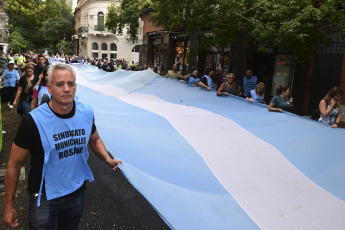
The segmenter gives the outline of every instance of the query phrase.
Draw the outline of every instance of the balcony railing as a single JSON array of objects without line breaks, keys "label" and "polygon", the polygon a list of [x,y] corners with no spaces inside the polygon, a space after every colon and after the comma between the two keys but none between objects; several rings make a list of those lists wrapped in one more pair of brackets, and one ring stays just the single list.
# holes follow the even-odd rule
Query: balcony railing
[{"label": "balcony railing", "polygon": [[88,27],[79,27],[78,30],[78,34],[81,33],[87,33],[88,31]]},{"label": "balcony railing", "polygon": [[104,25],[95,25],[94,27],[94,31],[104,31],[105,29]]}]

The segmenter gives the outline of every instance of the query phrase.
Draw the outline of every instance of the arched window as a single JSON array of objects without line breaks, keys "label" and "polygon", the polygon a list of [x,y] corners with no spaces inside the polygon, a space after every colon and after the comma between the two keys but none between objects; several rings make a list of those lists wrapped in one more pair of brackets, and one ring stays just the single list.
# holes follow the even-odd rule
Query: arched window
[{"label": "arched window", "polygon": [[115,43],[111,43],[110,48],[111,51],[117,51],[117,45]]},{"label": "arched window", "polygon": [[98,50],[99,48],[98,47],[98,43],[93,43],[92,46],[92,50]]},{"label": "arched window", "polygon": [[140,47],[140,45],[137,45],[133,47],[132,52],[136,52],[139,53]]},{"label": "arched window", "polygon": [[98,14],[98,18],[97,25],[100,26],[104,26],[104,16],[103,12],[99,12]]},{"label": "arched window", "polygon": [[108,48],[106,43],[102,43],[101,48],[103,50],[107,50]]}]

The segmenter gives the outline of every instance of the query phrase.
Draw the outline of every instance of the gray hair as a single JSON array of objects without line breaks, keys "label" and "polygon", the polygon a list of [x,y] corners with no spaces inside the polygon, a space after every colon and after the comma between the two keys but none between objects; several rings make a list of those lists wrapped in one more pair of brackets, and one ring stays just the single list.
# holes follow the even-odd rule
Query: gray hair
[{"label": "gray hair", "polygon": [[53,80],[52,77],[53,72],[56,70],[66,70],[72,72],[72,73],[74,77],[74,81],[76,81],[76,73],[74,69],[71,65],[62,63],[58,63],[58,64],[53,65],[49,67],[48,72],[48,83],[51,84]]},{"label": "gray hair", "polygon": [[231,75],[235,77],[235,74],[233,73],[229,73],[228,72],[227,77]]}]

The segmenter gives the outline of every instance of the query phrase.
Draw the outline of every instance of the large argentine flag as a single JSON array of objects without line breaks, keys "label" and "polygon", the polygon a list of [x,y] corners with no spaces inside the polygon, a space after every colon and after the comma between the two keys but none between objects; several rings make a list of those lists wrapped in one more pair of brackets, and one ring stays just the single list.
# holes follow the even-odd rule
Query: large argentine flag
[{"label": "large argentine flag", "polygon": [[275,230],[288,229],[319,229],[330,230],[345,229],[345,129],[333,129],[328,126],[292,114],[269,112],[267,106],[251,103],[236,97],[217,97],[215,93],[189,86],[185,83],[159,76],[149,70],[137,72],[119,70],[114,73],[107,73],[90,66],[76,65],[79,100],[91,104],[95,112],[97,129],[111,154],[123,161],[121,168],[128,179],[148,200],[171,228],[188,230],[195,229],[232,229],[236,230],[269,229]]}]

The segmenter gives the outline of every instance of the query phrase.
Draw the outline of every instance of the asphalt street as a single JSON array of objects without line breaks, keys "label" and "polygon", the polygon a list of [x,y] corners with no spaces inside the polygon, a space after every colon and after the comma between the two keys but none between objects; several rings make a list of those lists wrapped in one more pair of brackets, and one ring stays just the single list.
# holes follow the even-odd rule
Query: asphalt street
[{"label": "asphalt street", "polygon": [[158,229],[170,229],[164,222],[149,203],[145,199],[128,181],[121,172],[115,172],[89,150],[90,152],[89,164],[94,176],[95,181],[87,184],[85,208],[79,229]]},{"label": "asphalt street", "polygon": [[[90,157],[88,162],[93,173],[95,181],[87,184],[84,212],[79,227],[80,230],[113,230],[122,229],[126,230],[137,229],[150,229],[159,230],[170,229],[160,217],[149,203],[128,181],[121,172],[115,172],[90,151]],[[7,164],[11,146],[21,119],[14,110],[9,109],[5,103],[2,103],[2,120],[3,128],[6,132],[3,136],[3,147],[0,156],[0,176],[5,174]],[[15,199],[15,205],[20,225],[17,229],[28,229],[28,195],[26,190],[28,174],[30,167],[30,156],[24,163],[21,170],[21,174]],[[4,200],[4,193],[0,193],[0,213],[2,218],[4,208],[3,204]],[[0,226],[1,230],[9,229],[1,217]]]}]

